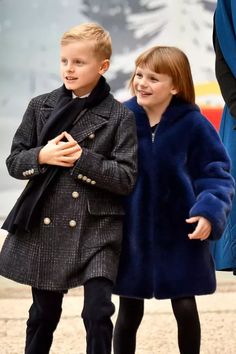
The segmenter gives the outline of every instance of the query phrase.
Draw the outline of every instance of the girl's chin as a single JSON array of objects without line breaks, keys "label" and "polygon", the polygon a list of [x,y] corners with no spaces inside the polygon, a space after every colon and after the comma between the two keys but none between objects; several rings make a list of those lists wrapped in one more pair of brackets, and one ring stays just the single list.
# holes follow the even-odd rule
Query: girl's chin
[{"label": "girl's chin", "polygon": [[147,97],[143,97],[137,96],[137,103],[141,105],[147,103]]}]

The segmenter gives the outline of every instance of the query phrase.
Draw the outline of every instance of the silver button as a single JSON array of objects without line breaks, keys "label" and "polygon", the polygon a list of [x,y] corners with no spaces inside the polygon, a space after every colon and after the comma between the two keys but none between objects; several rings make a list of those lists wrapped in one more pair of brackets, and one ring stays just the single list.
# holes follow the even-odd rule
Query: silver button
[{"label": "silver button", "polygon": [[89,178],[87,178],[86,182],[89,183],[91,182],[91,179]]},{"label": "silver button", "polygon": [[85,181],[87,181],[87,176],[83,176],[82,180]]},{"label": "silver button", "polygon": [[49,225],[51,223],[51,219],[47,217],[45,217],[43,221],[45,225]]},{"label": "silver button", "polygon": [[89,136],[89,139],[94,139],[95,138],[95,134],[93,133],[92,132]]},{"label": "silver button", "polygon": [[76,225],[76,221],[74,220],[70,220],[69,223],[70,228],[71,227],[75,227]]},{"label": "silver button", "polygon": [[91,183],[93,185],[97,184],[96,183],[96,181],[92,180]]},{"label": "silver button", "polygon": [[79,197],[79,193],[77,191],[73,191],[72,194],[73,199],[74,198],[78,198]]},{"label": "silver button", "polygon": [[78,179],[82,179],[83,177],[82,173],[81,175],[80,173],[78,176]]}]

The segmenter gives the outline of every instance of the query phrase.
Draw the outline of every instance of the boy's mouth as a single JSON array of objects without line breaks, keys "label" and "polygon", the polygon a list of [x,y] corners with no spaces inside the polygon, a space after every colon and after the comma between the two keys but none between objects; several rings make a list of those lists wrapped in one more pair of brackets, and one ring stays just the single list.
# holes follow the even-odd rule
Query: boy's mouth
[{"label": "boy's mouth", "polygon": [[65,79],[69,81],[77,80],[77,78],[66,76]]}]

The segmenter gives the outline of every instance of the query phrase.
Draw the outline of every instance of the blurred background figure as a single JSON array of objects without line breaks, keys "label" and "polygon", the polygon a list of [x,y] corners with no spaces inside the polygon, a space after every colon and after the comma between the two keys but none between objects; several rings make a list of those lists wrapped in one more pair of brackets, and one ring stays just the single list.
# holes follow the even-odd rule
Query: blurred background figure
[{"label": "blurred background figure", "polygon": [[[225,106],[223,111],[220,129],[220,134],[228,152],[232,162],[232,174],[236,180],[236,2],[227,0],[218,0],[214,18],[214,24],[213,39],[216,57],[215,67],[217,79],[219,83],[222,95],[225,101]],[[234,198],[233,207],[229,218],[227,227],[220,241],[213,244],[213,254],[215,259],[217,270],[232,270],[235,276],[236,274],[236,198]]]}]

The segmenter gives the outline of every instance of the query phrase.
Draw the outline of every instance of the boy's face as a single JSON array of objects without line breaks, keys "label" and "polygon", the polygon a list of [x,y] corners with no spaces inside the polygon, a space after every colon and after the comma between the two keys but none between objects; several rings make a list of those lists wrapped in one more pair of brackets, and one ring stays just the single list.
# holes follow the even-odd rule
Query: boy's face
[{"label": "boy's face", "polygon": [[102,60],[97,57],[94,51],[93,41],[82,41],[72,41],[64,45],[61,45],[61,62],[60,66],[61,76],[66,88],[73,91],[75,95],[80,96],[86,95],[91,92],[96,85],[101,75],[103,75],[109,66],[109,60]]}]

